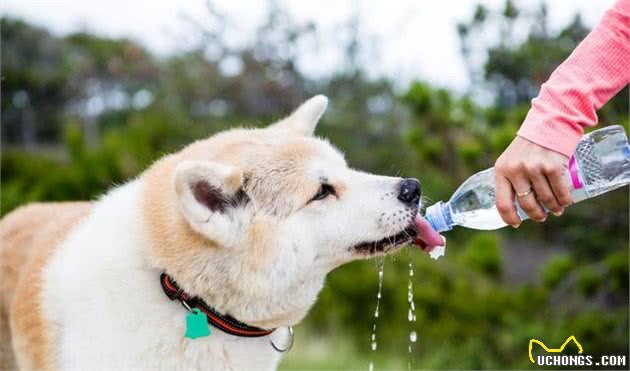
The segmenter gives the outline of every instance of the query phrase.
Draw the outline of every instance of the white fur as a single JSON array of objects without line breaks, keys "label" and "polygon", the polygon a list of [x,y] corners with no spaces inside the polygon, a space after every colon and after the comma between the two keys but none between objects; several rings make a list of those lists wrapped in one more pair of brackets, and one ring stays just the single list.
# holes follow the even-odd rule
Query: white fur
[{"label": "white fur", "polygon": [[138,180],[114,190],[98,202],[89,218],[74,231],[56,253],[45,271],[43,294],[45,313],[54,330],[53,335],[58,347],[58,361],[62,369],[86,370],[86,366],[93,369],[145,369],[268,370],[275,369],[280,357],[269,345],[269,338],[240,338],[228,335],[214,328],[210,336],[193,340],[184,338],[186,310],[177,302],[168,300],[161,289],[158,277],[162,273],[149,266],[142,247],[144,234],[139,202],[142,185]]},{"label": "white fur", "polygon": [[[370,174],[348,168],[342,155],[327,142],[316,138],[305,137],[300,141],[316,151],[304,164],[304,177],[295,187],[313,187],[314,193],[322,180],[343,186],[342,196],[311,202],[291,200],[291,194],[273,199],[273,205],[265,205],[259,189],[276,196],[276,179],[254,179],[258,184],[247,203],[223,213],[210,211],[197,201],[190,191],[190,185],[201,178],[231,196],[236,190],[228,180],[241,169],[208,162],[183,162],[178,165],[172,184],[176,191],[179,211],[194,230],[218,244],[217,248],[195,250],[194,263],[186,267],[189,282],[179,282],[191,294],[201,296],[217,309],[252,325],[269,328],[298,324],[313,304],[328,272],[346,262],[394,251],[394,244],[375,254],[359,254],[352,248],[361,242],[376,241],[399,233],[410,225],[418,208],[402,204],[396,197],[401,179]],[[242,338],[229,335],[213,328],[210,336],[193,340],[184,337],[186,310],[177,302],[168,300],[159,283],[161,261],[148,246],[149,236],[142,209],[144,178],[139,178],[110,192],[95,204],[88,218],[75,228],[55,253],[44,272],[42,294],[44,314],[51,325],[56,360],[61,369],[144,369],[271,370],[276,368],[281,356],[269,345],[270,337]],[[288,118],[256,135],[276,147],[291,139],[283,133],[288,130],[310,136],[327,103],[324,96],[312,98]],[[273,248],[262,265],[252,265],[246,237],[249,226],[264,220]],[[259,170],[267,165],[264,158],[253,167]],[[268,172],[279,178],[277,168]],[[275,334],[282,341],[286,334]]]}]

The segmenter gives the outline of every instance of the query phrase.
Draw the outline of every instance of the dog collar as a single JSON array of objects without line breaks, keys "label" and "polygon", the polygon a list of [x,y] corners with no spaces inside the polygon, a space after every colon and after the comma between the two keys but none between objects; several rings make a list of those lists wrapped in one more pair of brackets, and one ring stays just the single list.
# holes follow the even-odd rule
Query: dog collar
[{"label": "dog collar", "polygon": [[214,327],[224,332],[235,336],[246,337],[262,337],[271,334],[275,329],[268,330],[248,325],[239,321],[228,315],[220,313],[210,306],[202,299],[198,297],[192,297],[184,292],[172,278],[167,273],[162,273],[160,279],[161,285],[166,296],[171,300],[177,300],[181,302],[184,307],[191,312],[194,307],[206,314],[208,323]]}]

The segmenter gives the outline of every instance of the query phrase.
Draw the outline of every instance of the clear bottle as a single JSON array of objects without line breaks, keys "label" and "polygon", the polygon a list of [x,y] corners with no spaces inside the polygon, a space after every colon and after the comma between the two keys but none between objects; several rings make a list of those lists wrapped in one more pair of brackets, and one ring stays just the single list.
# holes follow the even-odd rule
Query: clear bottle
[{"label": "clear bottle", "polygon": [[[578,144],[574,154],[570,159],[566,177],[574,203],[602,194],[630,183],[630,148],[626,134],[621,126],[609,126],[594,131],[584,136]],[[441,201],[427,208],[425,217],[436,231],[441,232],[450,230],[456,225],[479,230],[494,230],[506,226],[498,212],[495,201],[495,177],[494,168],[489,168],[474,175],[467,179],[455,192],[449,201],[445,203]],[[529,218],[515,200],[517,211],[522,220]]]}]

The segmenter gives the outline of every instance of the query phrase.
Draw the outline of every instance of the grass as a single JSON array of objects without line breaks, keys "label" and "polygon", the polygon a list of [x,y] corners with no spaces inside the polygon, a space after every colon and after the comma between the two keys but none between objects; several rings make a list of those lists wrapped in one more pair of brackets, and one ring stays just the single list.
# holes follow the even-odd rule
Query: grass
[{"label": "grass", "polygon": [[406,349],[400,349],[400,355],[384,354],[378,351],[371,353],[368,348],[369,344],[366,338],[366,349],[361,351],[351,344],[350,339],[344,337],[343,333],[322,338],[315,338],[310,336],[305,331],[297,332],[293,349],[285,355],[278,370],[287,371],[332,370],[368,370],[370,361],[374,361],[374,370],[408,370],[408,361]]}]

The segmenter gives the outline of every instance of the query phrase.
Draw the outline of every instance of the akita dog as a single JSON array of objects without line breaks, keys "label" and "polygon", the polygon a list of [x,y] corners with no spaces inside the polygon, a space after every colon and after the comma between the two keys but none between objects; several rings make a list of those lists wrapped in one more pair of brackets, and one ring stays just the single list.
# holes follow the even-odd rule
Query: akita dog
[{"label": "akita dog", "polygon": [[327,97],[317,96],[307,101],[288,117],[264,129],[233,129],[193,143],[179,152],[163,157],[137,178],[114,189],[95,202],[29,204],[7,215],[0,223],[2,324],[2,367],[29,370],[163,369],[274,370],[287,343],[287,328],[300,322],[314,302],[328,272],[346,262],[391,253],[419,236],[428,246],[441,245],[443,240],[418,215],[420,184],[417,180],[374,175],[349,168],[342,154],[326,141],[312,136],[316,125],[327,105]]}]

